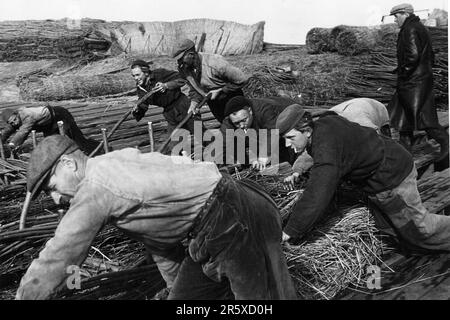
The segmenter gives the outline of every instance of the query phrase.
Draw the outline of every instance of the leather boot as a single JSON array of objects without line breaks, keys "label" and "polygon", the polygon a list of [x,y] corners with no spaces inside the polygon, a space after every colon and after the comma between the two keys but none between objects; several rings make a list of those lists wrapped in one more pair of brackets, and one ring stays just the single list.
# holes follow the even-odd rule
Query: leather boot
[{"label": "leather boot", "polygon": [[407,131],[403,131],[405,132],[400,132],[400,139],[399,141],[401,145],[405,147],[405,149],[412,153],[412,144],[414,139],[413,132]]}]

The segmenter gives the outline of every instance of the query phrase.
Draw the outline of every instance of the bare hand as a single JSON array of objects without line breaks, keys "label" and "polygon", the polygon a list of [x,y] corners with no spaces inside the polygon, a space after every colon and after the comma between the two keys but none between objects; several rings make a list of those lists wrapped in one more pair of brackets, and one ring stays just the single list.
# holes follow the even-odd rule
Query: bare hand
[{"label": "bare hand", "polygon": [[167,85],[164,83],[158,82],[153,89],[156,92],[160,92],[164,93],[167,89]]},{"label": "bare hand", "polygon": [[288,235],[283,231],[282,234],[282,243],[288,241],[291,237]]},{"label": "bare hand", "polygon": [[294,190],[295,183],[298,181],[300,174],[296,172],[291,175],[285,178],[284,181],[284,186],[285,190],[289,190],[290,191]]},{"label": "bare hand", "polygon": [[220,87],[219,89],[217,89],[209,91],[208,95],[209,94],[211,94],[211,95],[210,99],[213,100],[215,100],[218,96],[222,90]]},{"label": "bare hand", "polygon": [[258,158],[258,160],[253,161],[252,166],[253,169],[256,169],[260,171],[266,169],[266,168],[270,161],[269,158]]},{"label": "bare hand", "polygon": [[188,111],[189,114],[191,111],[194,116],[196,114],[199,113],[199,108],[197,108],[198,104],[198,103],[194,101],[192,101],[190,105],[190,107]]}]

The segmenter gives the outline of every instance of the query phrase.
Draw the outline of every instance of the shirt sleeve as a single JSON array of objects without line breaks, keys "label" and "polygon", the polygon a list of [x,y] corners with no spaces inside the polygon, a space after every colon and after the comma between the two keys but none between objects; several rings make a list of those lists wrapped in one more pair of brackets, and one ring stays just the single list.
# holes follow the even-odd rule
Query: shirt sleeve
[{"label": "shirt sleeve", "polygon": [[35,121],[32,117],[28,116],[24,118],[22,124],[14,135],[11,139],[10,142],[17,146],[21,145],[26,139],[32,130],[33,127],[35,123]]},{"label": "shirt sleeve", "polygon": [[341,177],[338,162],[340,157],[338,139],[334,139],[328,135],[321,137],[313,137],[313,141],[318,138],[320,140],[311,152],[314,163],[311,169],[310,175],[303,195],[295,205],[284,231],[285,233],[294,238],[302,236],[311,229],[314,225],[324,214],[336,191]]},{"label": "shirt sleeve", "polygon": [[161,82],[166,84],[167,85],[167,89],[171,90],[175,89],[180,88],[186,84],[186,80],[184,80],[181,76],[179,72],[171,70],[164,69],[160,68],[162,69],[158,69],[154,70],[156,81],[157,82]]},{"label": "shirt sleeve", "polygon": [[243,88],[249,81],[249,77],[242,71],[238,68],[231,65],[229,62],[222,58],[219,62],[218,68],[219,72],[219,76],[227,83],[222,89],[223,93],[228,93],[236,91]]},{"label": "shirt sleeve", "polygon": [[1,143],[5,143],[8,139],[16,130],[14,127],[9,124],[8,123],[4,129],[3,128],[2,135],[2,139]]},{"label": "shirt sleeve", "polygon": [[38,258],[33,261],[22,279],[18,290],[16,294],[16,299],[25,300],[46,299],[58,288],[64,285],[64,281],[69,275],[67,272],[69,266],[80,266],[86,258],[92,242],[96,235],[107,221],[110,212],[114,211],[113,204],[117,206],[117,200],[111,192],[99,186],[93,185],[86,185],[81,187],[72,201],[71,206],[60,222],[55,232],[54,237],[50,239],[40,253]]}]

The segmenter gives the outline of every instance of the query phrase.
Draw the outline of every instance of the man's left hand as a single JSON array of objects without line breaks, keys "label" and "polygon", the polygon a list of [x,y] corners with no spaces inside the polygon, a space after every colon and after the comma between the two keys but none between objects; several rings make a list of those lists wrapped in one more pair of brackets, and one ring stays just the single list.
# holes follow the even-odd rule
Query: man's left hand
[{"label": "man's left hand", "polygon": [[154,92],[160,92],[164,93],[167,89],[167,84],[159,82],[158,82],[153,89],[154,90],[156,91]]},{"label": "man's left hand", "polygon": [[265,158],[261,157],[252,162],[252,168],[256,169],[260,171],[266,169],[267,165],[270,163],[270,159],[269,158]]},{"label": "man's left hand", "polygon": [[286,241],[290,240],[291,237],[283,231],[282,234],[282,242],[286,242]]},{"label": "man's left hand", "polygon": [[210,99],[213,100],[215,100],[218,96],[222,90],[222,88],[218,88],[220,89],[217,89],[209,91],[208,95],[209,94],[211,94],[211,95]]}]

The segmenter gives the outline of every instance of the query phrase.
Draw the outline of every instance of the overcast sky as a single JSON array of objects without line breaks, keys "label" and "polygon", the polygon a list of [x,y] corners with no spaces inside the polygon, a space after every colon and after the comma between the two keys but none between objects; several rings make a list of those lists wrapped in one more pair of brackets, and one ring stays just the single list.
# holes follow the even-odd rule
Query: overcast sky
[{"label": "overcast sky", "polygon": [[[392,6],[401,3],[405,0],[256,0],[10,0],[0,0],[0,20],[52,19],[89,17],[113,21],[129,20],[134,21],[174,21],[195,18],[207,18],[234,21],[245,24],[251,24],[261,21],[265,21],[265,42],[281,43],[304,44],[306,34],[312,27],[333,27],[340,24],[357,25],[376,25],[380,23],[382,15],[388,13]],[[417,0],[410,2],[416,10],[440,8],[448,11],[448,0]],[[422,11],[419,16],[426,17],[427,13]]]}]

